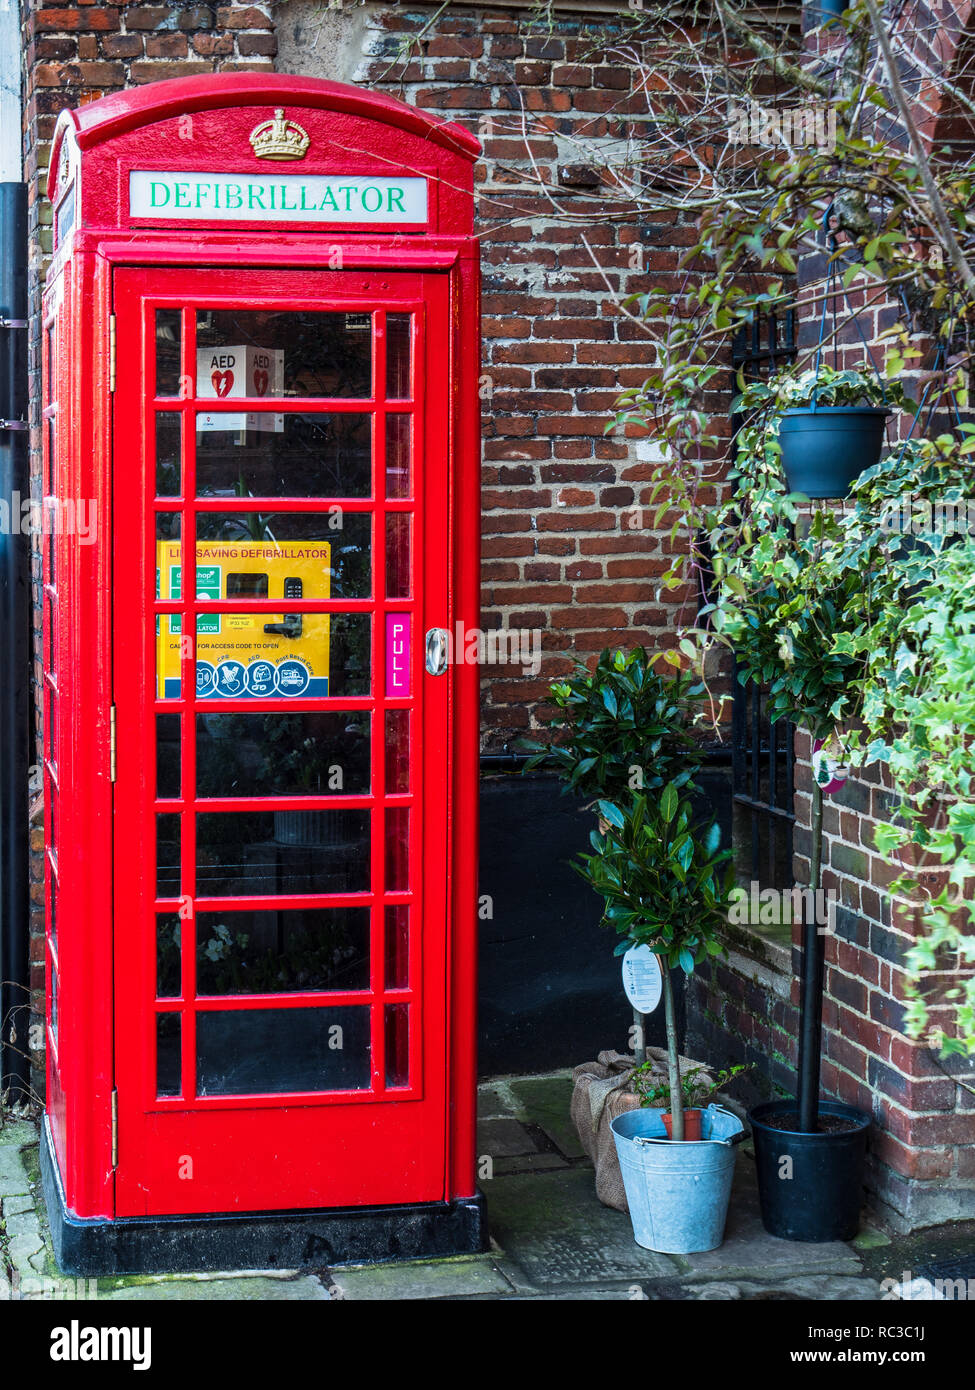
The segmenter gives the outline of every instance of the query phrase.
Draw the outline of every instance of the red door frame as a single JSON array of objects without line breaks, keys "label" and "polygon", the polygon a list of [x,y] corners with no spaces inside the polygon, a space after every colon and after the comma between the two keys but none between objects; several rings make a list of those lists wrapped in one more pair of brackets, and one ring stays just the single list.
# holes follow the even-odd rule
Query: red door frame
[{"label": "red door frame", "polygon": [[[444,678],[423,675],[422,638],[427,626],[451,626],[453,545],[440,540],[452,536],[447,458],[450,404],[448,276],[388,273],[381,278],[350,272],[131,270],[115,272],[117,357],[114,526],[116,626],[114,677],[117,718],[116,847],[116,1077],[119,1139],[115,1214],[135,1215],[380,1204],[442,1199],[453,1194],[447,1163],[449,968],[447,941],[450,798],[436,794],[449,785],[452,669]],[[415,992],[385,993],[386,1002],[409,1001],[425,1022],[411,1028],[411,1074],[423,1081],[418,1093],[397,1091],[394,1099],[381,1099],[382,1017],[373,1007],[373,1092],[255,1097],[208,1097],[192,1102],[154,1098],[154,906],[144,867],[154,862],[152,793],[143,770],[153,766],[153,640],[154,510],[146,469],[154,407],[148,380],[153,354],[143,348],[150,309],[188,304],[218,308],[221,301],[240,307],[257,301],[285,308],[421,308],[431,316],[425,401],[418,381],[414,407],[424,429],[424,448],[414,448],[416,467],[425,459],[428,476],[417,476],[414,526],[422,518],[432,543],[421,547],[415,531],[413,555],[424,571],[412,602],[378,598],[384,569],[381,493],[373,503],[348,503],[350,511],[375,508],[373,601],[306,601],[304,607],[412,611],[413,692],[424,703],[422,746],[429,796],[415,780],[412,791],[427,823],[423,847],[418,846],[418,815],[412,816],[411,861],[424,869],[423,973],[410,976]],[[306,1007],[310,995],[221,999],[221,1007]],[[373,875],[382,873],[381,796],[341,801],[371,805]],[[382,914],[373,911],[371,951],[373,998],[382,983]],[[373,690],[382,696],[384,621],[373,618]],[[382,788],[383,741],[378,714],[373,721],[373,790]],[[192,984],[191,917],[184,922],[184,1000]],[[311,511],[323,503],[274,498],[274,511]],[[195,380],[195,346],[184,338],[183,375]],[[327,408],[321,401],[273,401],[273,410]],[[165,399],[157,407],[193,415],[194,401]],[[383,477],[382,431],[377,431],[374,478]],[[193,771],[191,739],[184,755],[184,794]],[[184,498],[194,492],[192,453],[187,456]],[[360,996],[328,994],[319,1003],[363,1002]],[[192,1029],[185,1030],[184,1070],[192,1065]],[[308,809],[305,798],[275,802],[277,809]],[[308,1157],[326,1148],[339,1157],[315,1166]],[[258,410],[261,404],[237,400],[215,408]],[[182,690],[192,690],[192,657],[186,656]],[[327,708],[369,705],[369,700],[328,701]],[[232,511],[257,510],[258,502],[233,500]],[[411,941],[415,953],[421,936],[414,906]],[[188,579],[188,547],[184,549],[184,593],[195,593]],[[184,855],[189,848],[191,817],[184,815]],[[227,498],[197,508],[227,511]],[[138,930],[132,930],[132,903],[138,903]],[[192,1022],[195,1007],[186,1002],[183,1020]],[[235,606],[201,603],[200,612]],[[184,741],[192,717],[184,710]],[[154,509],[176,510],[169,500]]]}]

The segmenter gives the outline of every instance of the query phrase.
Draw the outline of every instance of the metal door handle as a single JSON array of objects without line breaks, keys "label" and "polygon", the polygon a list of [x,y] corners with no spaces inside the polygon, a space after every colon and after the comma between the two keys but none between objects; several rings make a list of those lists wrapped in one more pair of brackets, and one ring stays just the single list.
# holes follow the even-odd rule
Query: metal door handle
[{"label": "metal door handle", "polygon": [[448,632],[442,628],[432,628],[427,631],[425,641],[425,665],[428,673],[435,676],[444,674],[447,668],[448,660]]}]

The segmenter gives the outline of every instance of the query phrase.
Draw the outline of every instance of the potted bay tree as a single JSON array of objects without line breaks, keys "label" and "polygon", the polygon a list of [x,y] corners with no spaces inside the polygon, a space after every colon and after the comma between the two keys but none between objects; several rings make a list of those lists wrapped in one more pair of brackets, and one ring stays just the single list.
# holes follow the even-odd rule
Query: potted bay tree
[{"label": "potted bay tree", "polygon": [[733,879],[730,850],[721,850],[718,822],[697,825],[687,784],[670,782],[657,792],[631,794],[624,799],[599,801],[600,827],[590,834],[592,853],[582,855],[575,868],[604,900],[604,922],[618,934],[617,955],[634,946],[647,946],[660,964],[665,1014],[670,1113],[642,1107],[617,1116],[611,1123],[636,1242],[646,1248],[675,1254],[707,1250],[721,1244],[734,1170],[735,1143],[745,1132],[737,1116],[711,1103],[700,1117],[700,1139],[686,1137],[672,969],[690,975],[698,964],[722,953],[721,941]]}]

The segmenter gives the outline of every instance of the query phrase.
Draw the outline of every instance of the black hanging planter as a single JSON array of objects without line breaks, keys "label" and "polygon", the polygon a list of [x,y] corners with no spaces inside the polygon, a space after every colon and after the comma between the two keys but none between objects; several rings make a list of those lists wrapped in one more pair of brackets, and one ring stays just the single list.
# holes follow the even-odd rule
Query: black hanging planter
[{"label": "black hanging planter", "polygon": [[790,492],[802,493],[811,498],[841,498],[848,494],[852,483],[862,472],[879,461],[884,442],[885,422],[891,412],[886,406],[813,406],[788,410],[781,415],[779,430],[782,464]]},{"label": "black hanging planter", "polygon": [[763,1224],[771,1235],[795,1241],[822,1242],[852,1239],[856,1235],[863,1198],[864,1164],[870,1117],[851,1106],[830,1102],[819,1102],[819,1122],[846,1121],[848,1127],[832,1132],[807,1133],[774,1128],[775,1118],[796,1111],[795,1100],[761,1103],[750,1112]]}]

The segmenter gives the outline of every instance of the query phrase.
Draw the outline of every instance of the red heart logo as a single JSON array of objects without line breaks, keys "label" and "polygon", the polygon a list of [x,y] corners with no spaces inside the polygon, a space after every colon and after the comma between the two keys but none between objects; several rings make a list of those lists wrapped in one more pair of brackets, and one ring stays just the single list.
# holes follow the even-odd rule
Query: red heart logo
[{"label": "red heart logo", "polygon": [[214,371],[211,375],[211,382],[218,398],[222,398],[228,395],[234,384],[234,374],[230,369],[222,371]]},{"label": "red heart logo", "polygon": [[267,370],[255,368],[253,375],[256,395],[262,396],[267,392],[269,381],[269,374]]}]

